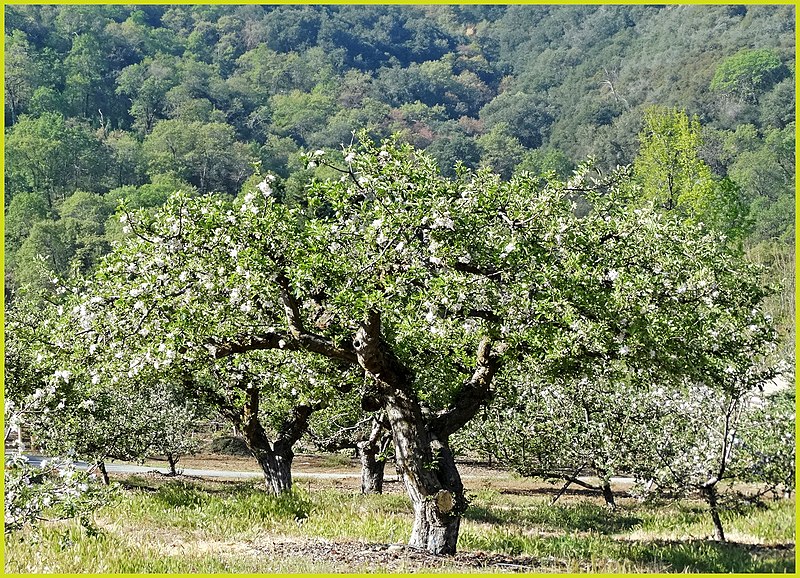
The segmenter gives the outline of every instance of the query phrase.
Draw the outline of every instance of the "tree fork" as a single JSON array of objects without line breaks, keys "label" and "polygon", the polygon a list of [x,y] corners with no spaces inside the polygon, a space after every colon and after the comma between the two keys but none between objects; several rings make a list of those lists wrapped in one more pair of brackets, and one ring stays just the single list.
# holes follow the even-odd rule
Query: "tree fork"
[{"label": "tree fork", "polygon": [[247,400],[242,412],[241,427],[248,448],[258,462],[264,474],[267,487],[276,495],[290,491],[292,487],[291,467],[294,455],[292,447],[307,429],[309,419],[313,412],[321,408],[323,404],[303,405],[294,408],[291,415],[283,422],[275,441],[271,442],[259,419],[260,389],[252,386],[247,388]]},{"label": "tree fork", "polygon": [[380,314],[373,311],[357,332],[353,342],[359,363],[375,381],[379,397],[391,426],[398,469],[402,477],[414,510],[414,523],[409,543],[413,547],[424,549],[434,554],[455,554],[461,516],[466,507],[463,486],[445,436],[438,438],[429,428],[412,385],[413,375],[380,338]]}]

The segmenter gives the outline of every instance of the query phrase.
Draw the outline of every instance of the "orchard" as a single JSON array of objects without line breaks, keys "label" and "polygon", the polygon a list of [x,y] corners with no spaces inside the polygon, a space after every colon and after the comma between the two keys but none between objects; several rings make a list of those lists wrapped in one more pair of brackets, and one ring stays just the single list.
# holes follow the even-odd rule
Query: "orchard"
[{"label": "orchard", "polygon": [[[118,211],[127,235],[91,274],[69,286],[57,286],[58,303],[42,309],[41,332],[20,355],[30,357],[27,372],[48,372],[53,388],[78,401],[78,409],[101,403],[105,411],[95,421],[77,418],[79,432],[58,431],[97,460],[145,451],[146,432],[113,427],[115,416],[148,413],[125,407],[137,398],[121,392],[136,391],[143,405],[159,400],[173,411],[191,412],[192,404],[208,404],[241,429],[272,493],[290,492],[293,446],[308,429],[310,418],[347,394],[358,395],[363,412],[382,412],[391,432],[395,463],[413,507],[414,519],[409,545],[437,554],[454,554],[468,502],[451,443],[489,403],[501,409],[506,425],[520,424],[540,452],[559,455],[549,460],[577,473],[588,467],[604,478],[621,472],[651,477],[695,446],[693,435],[704,439],[696,451],[729,457],[734,440],[732,412],[741,412],[745,394],[775,375],[768,361],[776,337],[759,305],[766,294],[755,269],[727,245],[719,232],[644,202],[641,187],[626,168],[604,175],[586,163],[567,182],[522,174],[505,181],[494,173],[457,167],[455,178],[443,177],[430,156],[392,139],[374,145],[362,134],[359,143],[338,153],[318,150],[306,155],[309,165],[326,167],[332,177],[311,183],[304,204],[283,203],[278,178],[263,174],[235,200],[176,192],[158,210]],[[673,401],[674,396],[702,397],[721,409],[704,414],[703,426],[716,430],[718,414],[725,428],[717,442],[696,428],[698,404]],[[650,425],[671,423],[646,445],[647,431],[613,429],[652,418]],[[696,486],[707,494],[724,475],[725,464],[716,464]],[[496,455],[512,455],[518,449],[501,440]],[[111,426],[124,445],[99,426]],[[587,455],[565,454],[579,446]]]}]

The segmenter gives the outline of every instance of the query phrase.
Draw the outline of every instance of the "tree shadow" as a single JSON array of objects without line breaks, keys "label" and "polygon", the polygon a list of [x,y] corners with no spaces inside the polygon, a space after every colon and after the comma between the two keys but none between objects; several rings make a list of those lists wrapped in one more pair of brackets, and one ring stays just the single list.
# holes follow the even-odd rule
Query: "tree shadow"
[{"label": "tree shadow", "polygon": [[671,540],[635,541],[621,542],[620,558],[624,558],[636,563],[653,564],[661,571],[678,572],[688,571],[706,573],[776,573],[795,573],[795,547],[793,543],[764,545],[696,539],[683,541]]},{"label": "tree shadow", "polygon": [[512,524],[523,526],[542,527],[558,531],[591,531],[606,535],[629,530],[641,523],[641,519],[621,510],[611,511],[602,506],[588,503],[564,504],[553,504],[542,503],[530,508],[514,508],[507,510],[499,510],[490,506],[470,505],[464,515],[467,520],[502,526]]},{"label": "tree shadow", "polygon": [[465,512],[463,517],[467,520],[483,523],[487,523],[495,525],[503,525],[509,523],[509,519],[505,512],[501,513],[493,510],[487,507],[481,506],[470,505]]},{"label": "tree shadow", "polygon": [[[537,496],[554,496],[562,491],[560,484],[559,486],[522,489],[510,488],[512,489],[502,489],[498,491],[502,495]],[[576,487],[571,487],[563,492],[563,496],[573,496],[596,497],[602,498],[602,494],[600,490],[594,490]]]}]

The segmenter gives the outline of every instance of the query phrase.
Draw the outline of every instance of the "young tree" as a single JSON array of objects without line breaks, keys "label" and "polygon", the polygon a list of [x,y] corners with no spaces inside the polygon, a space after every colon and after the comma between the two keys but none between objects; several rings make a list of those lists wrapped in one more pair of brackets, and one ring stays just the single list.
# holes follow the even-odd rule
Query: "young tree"
[{"label": "young tree", "polygon": [[[554,498],[553,503],[573,484],[600,493],[607,507],[613,510],[616,506],[611,480],[612,476],[628,475],[643,463],[652,460],[651,395],[647,385],[626,383],[624,376],[593,376],[591,380],[586,377],[579,379],[541,376],[530,368],[520,367],[519,377],[510,383],[498,384],[498,388],[512,388],[514,393],[499,394],[482,414],[459,434],[459,442],[465,449],[488,454],[504,465],[512,468],[521,475],[563,481],[564,485]],[[586,476],[597,476],[599,483],[588,480]]]},{"label": "young tree", "polygon": [[195,446],[191,438],[200,409],[193,398],[188,399],[168,376],[139,373],[135,382],[128,374],[108,376],[98,372],[81,372],[81,364],[58,329],[58,319],[64,315],[63,297],[65,287],[57,285],[53,293],[40,288],[41,295],[35,296],[28,290],[23,290],[6,316],[5,394],[7,407],[17,408],[13,414],[14,423],[25,427],[35,441],[38,450],[52,456],[67,456],[88,460],[109,484],[105,463],[108,459],[142,460],[151,453],[166,454],[172,469],[180,456],[192,451]]},{"label": "young tree", "polygon": [[130,113],[134,120],[134,127],[143,135],[147,135],[151,132],[157,120],[165,116],[166,100],[166,93],[177,84],[179,80],[174,59],[160,55],[155,58],[146,58],[141,62],[130,65],[120,71],[116,81],[116,93],[129,97],[131,102]]},{"label": "young tree", "polygon": [[760,95],[787,74],[788,70],[779,57],[773,50],[765,49],[744,49],[727,58],[717,67],[710,86],[712,90],[720,92],[729,97],[735,97],[743,102],[757,103]]},{"label": "young tree", "polygon": [[771,493],[775,496],[788,496],[795,488],[796,483],[795,474],[795,395],[794,388],[775,391],[759,397],[746,410],[740,428],[739,458],[736,467],[737,479],[762,484],[762,494]]},{"label": "young tree", "polygon": [[23,452],[26,448],[20,435],[23,429],[30,430],[30,424],[60,415],[65,408],[66,394],[63,390],[63,373],[54,373],[57,363],[53,356],[44,355],[36,349],[43,334],[39,323],[39,308],[31,301],[24,301],[5,313],[4,406],[4,439],[7,449],[13,433],[17,434],[14,450],[6,453],[4,475],[5,534],[45,520],[79,517],[84,525],[88,525],[88,514],[109,499],[109,493],[96,487],[84,472],[78,471],[70,454],[33,464]]},{"label": "young tree", "polygon": [[642,187],[645,202],[655,202],[667,211],[676,211],[689,221],[708,225],[736,240],[740,240],[747,231],[746,211],[738,186],[727,178],[715,178],[710,168],[697,154],[702,144],[700,123],[697,117],[691,118],[683,111],[652,106],[644,112],[644,128],[639,135],[640,148],[633,165],[635,174]]},{"label": "young tree", "polygon": [[[312,184],[306,207],[288,207],[277,202],[268,178],[236,202],[175,194],[158,214],[131,220],[134,236],[114,252],[78,295],[65,324],[83,328],[75,346],[93,368],[179,367],[190,374],[227,360],[247,359],[257,351],[290,353],[303,368],[319,357],[364,374],[361,393],[385,412],[392,429],[396,461],[415,511],[410,544],[439,554],[454,553],[466,497],[448,440],[491,398],[493,378],[520,355],[564,372],[617,362],[642,379],[660,371],[702,378],[747,343],[737,332],[740,323],[759,323],[759,289],[747,270],[719,244],[719,238],[647,209],[631,212],[619,201],[621,173],[593,183],[587,169],[566,184],[518,177],[506,182],[486,171],[473,174],[460,169],[456,180],[445,179],[427,155],[390,141],[379,146],[363,143],[345,154],[341,177]],[[715,337],[714,347],[696,344],[720,306],[732,323]],[[578,189],[605,193],[589,195],[594,204],[588,215],[578,218],[568,195]],[[309,161],[328,164],[323,151],[315,151]]]},{"label": "young tree", "polygon": [[722,389],[693,383],[684,389],[660,389],[653,398],[655,411],[651,415],[653,460],[641,463],[636,476],[649,482],[643,489],[645,494],[666,491],[674,495],[699,494],[707,504],[713,525],[713,538],[719,541],[726,541],[721,515],[726,505],[726,494],[731,492],[731,483],[735,481],[756,483],[763,488],[761,492],[780,489],[791,491],[794,487],[794,412],[786,407],[762,409],[764,402],[754,383],[748,379],[750,372],[740,373],[731,365],[726,387]]}]

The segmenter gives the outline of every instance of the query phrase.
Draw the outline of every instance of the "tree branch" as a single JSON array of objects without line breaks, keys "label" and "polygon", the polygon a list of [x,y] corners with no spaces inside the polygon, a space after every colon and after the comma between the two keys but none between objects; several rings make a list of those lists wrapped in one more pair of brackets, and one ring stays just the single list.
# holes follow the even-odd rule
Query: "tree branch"
[{"label": "tree branch", "polygon": [[276,448],[280,445],[290,447],[300,439],[308,428],[310,416],[316,411],[324,408],[326,404],[321,401],[310,404],[305,404],[297,406],[293,409],[291,415],[284,420],[277,435],[275,443]]},{"label": "tree branch", "polygon": [[297,337],[304,333],[303,323],[298,304],[291,291],[291,285],[289,280],[285,273],[281,272],[276,277],[276,281],[280,289],[280,293],[287,319],[289,330],[293,336]]},{"label": "tree branch", "polygon": [[483,276],[495,281],[499,280],[503,272],[490,266],[482,267],[469,263],[457,262],[452,266],[456,271]]},{"label": "tree branch", "polygon": [[249,334],[220,342],[212,341],[210,345],[215,359],[220,359],[233,355],[253,351],[276,349],[292,351],[310,351],[332,359],[343,361],[354,365],[359,362],[353,348],[349,346],[338,346],[329,338],[308,332],[304,332],[295,335],[279,331],[275,331],[255,335]]},{"label": "tree branch", "polygon": [[499,352],[492,352],[492,341],[488,338],[483,338],[478,347],[475,370],[470,378],[464,382],[455,395],[450,407],[436,414],[431,421],[430,428],[441,439],[446,439],[470,420],[491,397],[490,385],[494,376],[501,365]]}]

